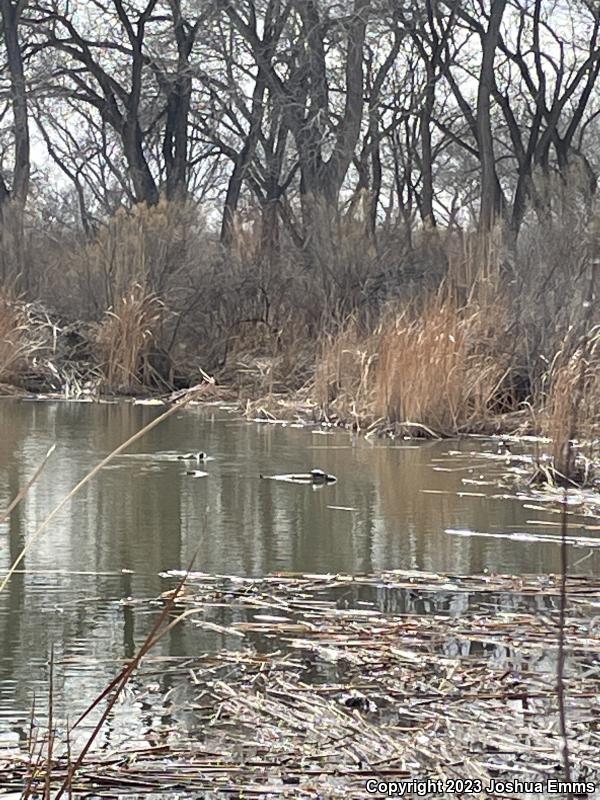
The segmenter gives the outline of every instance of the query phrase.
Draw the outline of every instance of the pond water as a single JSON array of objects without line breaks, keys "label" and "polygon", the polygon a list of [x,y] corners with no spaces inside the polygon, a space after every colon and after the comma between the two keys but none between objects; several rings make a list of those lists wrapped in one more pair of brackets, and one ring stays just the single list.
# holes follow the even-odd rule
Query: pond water
[{"label": "pond water", "polygon": [[[211,406],[190,408],[168,419],[93,479],[51,523],[0,596],[0,751],[25,739],[33,696],[41,709],[47,695],[49,654],[53,647],[56,712],[73,718],[100,692],[151,627],[157,610],[149,601],[173,585],[162,573],[185,569],[196,551],[195,570],[226,575],[259,576],[274,572],[369,573],[396,568],[459,573],[503,572],[520,573],[559,571],[558,515],[525,507],[530,503],[497,483],[506,466],[493,439],[434,442],[366,440],[346,432],[249,422],[227,409]],[[127,403],[89,404],[5,400],[0,403],[0,508],[4,508],[31,476],[53,442],[57,449],[25,500],[0,529],[0,575],[4,575],[32,533],[65,494],[105,455],[160,413],[160,408]],[[208,649],[230,645],[219,634],[196,630],[185,622],[165,637],[153,658],[158,677],[162,659],[184,659]],[[337,476],[337,484],[316,488],[259,479],[261,474],[303,472],[316,466]],[[576,572],[599,574],[600,551],[582,547],[573,549],[569,557]],[[110,733],[136,719],[154,725],[148,707],[124,702]],[[191,478],[176,453],[207,451],[206,477]]]}]

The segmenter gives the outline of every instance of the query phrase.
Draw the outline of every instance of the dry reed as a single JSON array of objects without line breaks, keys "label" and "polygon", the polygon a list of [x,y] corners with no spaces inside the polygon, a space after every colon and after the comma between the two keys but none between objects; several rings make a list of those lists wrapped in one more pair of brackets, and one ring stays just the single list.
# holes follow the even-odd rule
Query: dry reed
[{"label": "dry reed", "polygon": [[[139,792],[194,792],[194,796],[219,794],[265,796],[277,788],[279,796],[363,798],[367,779],[447,776],[481,781],[482,789],[472,795],[487,798],[492,778],[509,774],[512,780],[545,780],[544,775],[555,777],[563,742],[556,711],[553,666],[560,644],[555,622],[562,583],[557,576],[453,575],[398,570],[376,575],[274,575],[252,579],[173,573],[179,580],[177,589],[162,596],[166,603],[159,620],[165,624],[176,599],[179,616],[150,635],[136,656],[88,709],[107,699],[107,719],[120,686],[155,640],[188,614],[194,614],[194,625],[237,637],[234,651],[224,647],[169,666],[159,662],[169,686],[179,685],[185,691],[185,714],[194,713],[193,732],[181,725],[165,743],[141,749],[118,743],[107,751],[89,741],[75,761],[57,745],[52,765],[32,751],[4,762],[5,787],[18,787],[31,775],[31,788],[41,794],[49,768],[57,800],[76,778],[76,791]],[[597,660],[600,643],[590,628],[600,583],[585,576],[570,576],[567,583],[574,602],[563,622],[570,644],[568,688],[573,779],[597,781],[600,774],[594,712],[600,681]],[[130,688],[136,697],[157,667],[151,665]],[[449,618],[447,611],[450,598],[462,609]],[[183,707],[169,690],[176,714]],[[233,616],[223,613],[223,595]],[[424,596],[432,606],[423,614]]]},{"label": "dry reed", "polygon": [[132,392],[152,382],[150,355],[156,346],[157,332],[162,317],[163,305],[157,297],[140,284],[135,284],[119,300],[113,309],[108,311],[97,329],[96,342],[107,386],[114,390]]},{"label": "dry reed", "polygon": [[[369,229],[369,197],[362,194],[340,215],[316,206],[311,244],[301,248],[290,226],[256,208],[235,216],[230,247],[222,248],[193,204],[161,201],[156,207],[123,208],[85,237],[65,233],[52,240],[41,231],[30,244],[32,289],[48,301],[48,324],[36,330],[30,307],[0,298],[0,379],[44,390],[60,388],[75,395],[102,388],[130,393],[174,382],[182,386],[203,368],[240,392],[243,399],[277,401],[281,395],[307,397],[306,386],[326,415],[362,427],[384,418],[396,426],[415,422],[443,433],[478,431],[498,425],[498,414],[528,401],[534,415],[559,442],[565,439],[558,427],[573,377],[567,352],[551,361],[570,329],[579,336],[599,321],[595,314],[587,323],[588,267],[596,235],[579,219],[580,197],[562,192],[556,211],[545,221],[529,221],[515,244],[499,226],[485,236],[453,227],[407,233],[402,222]],[[593,404],[595,382],[589,369],[584,392],[580,434],[592,439],[600,421]],[[43,353],[36,352],[34,339],[44,339]],[[66,340],[82,340],[76,352]],[[548,186],[547,195],[555,196],[557,187]],[[88,347],[92,325],[96,336]]]},{"label": "dry reed", "polygon": [[28,368],[31,359],[40,346],[29,323],[28,306],[14,296],[13,292],[9,289],[5,289],[0,292],[0,382],[7,382],[18,383]]},{"label": "dry reed", "polygon": [[362,336],[354,320],[323,346],[316,371],[315,390],[321,403],[341,415],[348,414],[368,419],[384,419],[399,426],[418,426],[445,434],[456,433],[469,427],[475,427],[492,414],[509,366],[501,344],[505,324],[503,306],[499,301],[483,307],[473,301],[460,308],[455,301],[436,294],[421,310],[408,306],[388,312],[373,333]]},{"label": "dry reed", "polygon": [[[546,376],[547,390],[543,420],[543,425],[553,442],[553,462],[555,470],[559,476],[569,475],[579,481],[598,457],[598,444],[597,437],[600,426],[600,329],[596,326],[572,348],[565,347],[555,358]],[[576,438],[580,446],[576,452],[569,445]],[[591,473],[586,476],[586,483],[592,477]],[[576,465],[574,461],[577,456],[580,463]],[[574,415],[574,403],[577,407]]]},{"label": "dry reed", "polygon": [[315,370],[314,387],[315,399],[328,415],[336,414],[342,418],[350,416],[360,425],[362,421],[368,421],[372,415],[375,366],[378,357],[377,346],[377,334],[364,334],[355,319],[350,319],[338,334],[329,336],[321,346]]}]

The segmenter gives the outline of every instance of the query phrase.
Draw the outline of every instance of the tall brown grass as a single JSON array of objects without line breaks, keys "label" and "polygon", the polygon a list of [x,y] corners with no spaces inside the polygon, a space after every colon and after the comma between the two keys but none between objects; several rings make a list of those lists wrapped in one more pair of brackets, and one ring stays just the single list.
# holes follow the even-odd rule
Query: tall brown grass
[{"label": "tall brown grass", "polygon": [[[552,439],[553,464],[558,476],[573,476],[584,482],[593,476],[586,473],[589,466],[598,459],[600,448],[597,438],[600,431],[600,326],[595,326],[570,348],[567,341],[564,349],[557,354],[547,374],[548,389],[545,398],[545,406],[542,418],[543,428]],[[571,444],[574,438],[580,446],[576,453]],[[577,454],[580,460],[579,468],[573,463]]]},{"label": "tall brown grass", "polygon": [[600,260],[597,256],[600,231],[597,224],[586,231],[586,256],[583,260],[579,290],[580,307],[577,314],[569,325],[565,336],[542,378],[540,404],[543,409],[544,428],[553,440],[553,470],[559,479],[574,478],[581,483],[587,483],[595,478],[593,464],[597,464],[600,453],[597,438],[600,432],[600,330],[595,301]]},{"label": "tall brown grass", "polygon": [[330,416],[334,415],[344,419],[353,419],[358,425],[372,421],[375,374],[378,351],[378,334],[365,332],[355,318],[350,318],[338,333],[332,334],[325,338],[318,350],[312,392],[320,407]]},{"label": "tall brown grass", "polygon": [[316,370],[315,390],[322,404],[339,414],[387,420],[394,424],[449,434],[481,425],[491,414],[509,369],[508,359],[502,347],[505,325],[505,314],[501,300],[484,307],[474,302],[461,307],[452,299],[438,293],[420,309],[413,305],[389,310],[372,334],[362,334],[353,320],[338,336],[330,338],[322,348]]},{"label": "tall brown grass", "polygon": [[145,386],[156,382],[156,376],[152,366],[151,355],[158,346],[158,332],[164,308],[157,296],[139,284],[134,284],[118,301],[113,309],[107,311],[104,318],[98,325],[95,338],[106,387],[112,390],[127,392],[134,392]]},{"label": "tall brown grass", "polygon": [[[175,202],[120,210],[89,234],[30,224],[28,228],[31,285],[42,298],[57,329],[71,327],[87,344],[89,327],[96,324],[94,355],[102,364],[105,388],[135,392],[158,381],[152,352],[169,352],[159,373],[169,382],[170,359],[183,366],[177,375],[182,384],[203,370],[238,388],[245,399],[297,391],[308,384],[325,412],[368,425],[382,417],[397,423],[418,423],[446,433],[479,427],[481,421],[527,400],[540,420],[560,417],[558,386],[570,385],[563,340],[573,328],[580,335],[589,282],[587,269],[593,236],[578,199],[562,192],[559,206],[542,219],[529,215],[516,243],[499,226],[485,236],[453,227],[407,231],[405,223],[389,219],[373,232],[368,223],[368,196],[338,213],[316,207],[312,243],[300,242],[300,230],[283,213],[267,220],[258,208],[235,217],[231,245],[224,248],[206,226],[200,207]],[[2,305],[4,354],[0,354],[0,380],[11,380],[24,369],[33,335],[24,333],[14,307]],[[585,327],[600,323],[596,314]],[[513,381],[513,399],[507,387]]]},{"label": "tall brown grass", "polygon": [[453,300],[442,300],[438,295],[417,316],[405,311],[389,324],[383,323],[379,346],[379,359],[375,389],[375,412],[399,424],[408,421],[420,423],[440,432],[453,433],[482,422],[490,413],[508,367],[500,345],[505,323],[501,303],[483,307],[473,303],[461,308]]}]

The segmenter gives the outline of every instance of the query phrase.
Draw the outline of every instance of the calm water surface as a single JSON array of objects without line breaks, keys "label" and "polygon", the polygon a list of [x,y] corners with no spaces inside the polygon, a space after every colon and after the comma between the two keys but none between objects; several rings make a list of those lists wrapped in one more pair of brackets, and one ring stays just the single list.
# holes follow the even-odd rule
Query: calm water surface
[{"label": "calm water surface", "polygon": [[[195,567],[203,572],[253,576],[279,571],[363,573],[398,568],[460,572],[558,572],[560,551],[555,543],[509,539],[503,536],[521,532],[558,535],[557,527],[529,524],[531,520],[556,521],[558,517],[525,508],[522,500],[506,497],[495,482],[503,464],[477,457],[477,452],[496,453],[497,441],[371,443],[343,432],[320,435],[310,429],[248,422],[223,408],[193,408],[169,419],[102,472],[56,518],[27,555],[23,567],[0,596],[0,750],[24,739],[33,696],[46,697],[49,653],[54,647],[56,704],[61,713],[74,717],[106,684],[150,628],[156,611],[146,602],[172,585],[160,573],[185,568],[196,549],[199,553]],[[49,446],[56,442],[57,450],[28,496],[0,531],[0,574],[4,574],[33,531],[80,478],[106,454],[161,412],[155,408],[122,403],[102,405],[12,401],[0,401],[0,508],[4,508],[33,473]],[[160,658],[177,659],[227,645],[222,636],[183,624],[164,639],[157,652],[156,673],[160,677]],[[260,480],[259,475],[303,471],[317,466],[339,477],[336,485],[318,488]],[[148,703],[125,704],[113,723],[114,728],[157,723]],[[206,466],[208,478],[190,478],[173,454],[202,449],[214,458]],[[571,555],[578,572],[600,572],[599,552],[576,548]],[[474,537],[455,535],[447,531],[467,529],[486,535]]]}]

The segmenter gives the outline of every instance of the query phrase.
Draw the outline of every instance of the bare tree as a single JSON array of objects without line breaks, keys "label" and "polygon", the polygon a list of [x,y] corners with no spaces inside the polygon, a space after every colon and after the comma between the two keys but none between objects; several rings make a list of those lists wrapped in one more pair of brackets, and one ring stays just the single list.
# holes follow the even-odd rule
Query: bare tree
[{"label": "bare tree", "polygon": [[28,196],[30,172],[30,146],[26,83],[25,79],[22,50],[19,38],[19,25],[23,4],[12,0],[1,0],[0,5],[7,70],[9,78],[13,122],[14,150],[12,184],[11,188],[0,171],[0,207],[10,199],[23,208]]},{"label": "bare tree", "polygon": [[[284,46],[279,50],[259,32],[255,4],[248,1],[245,15],[231,4],[224,9],[232,24],[245,40],[269,90],[283,112],[285,121],[296,147],[301,173],[300,189],[306,235],[310,236],[315,229],[316,215],[337,207],[338,196],[349,167],[353,159],[360,132],[363,110],[363,49],[370,0],[355,0],[350,14],[336,18],[329,15],[328,10],[314,0],[293,2],[284,8],[278,0],[270,0],[266,11],[275,18],[276,12],[285,14],[285,27],[281,29],[279,44]],[[330,78],[325,54],[327,38],[334,36],[342,40],[344,45],[336,50],[338,57],[343,59],[344,83],[343,106],[339,109],[333,107],[330,94]]]}]

